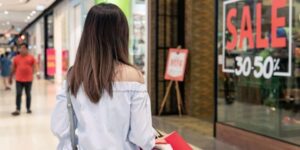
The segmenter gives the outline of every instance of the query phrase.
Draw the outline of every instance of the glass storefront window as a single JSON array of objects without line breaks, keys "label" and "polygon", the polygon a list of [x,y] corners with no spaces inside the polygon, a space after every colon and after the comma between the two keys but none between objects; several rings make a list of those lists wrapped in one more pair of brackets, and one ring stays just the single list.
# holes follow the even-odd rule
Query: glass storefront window
[{"label": "glass storefront window", "polygon": [[219,0],[218,19],[218,52],[219,56],[218,91],[218,122],[226,124],[260,134],[285,141],[293,144],[300,145],[300,42],[300,1],[294,0]]}]

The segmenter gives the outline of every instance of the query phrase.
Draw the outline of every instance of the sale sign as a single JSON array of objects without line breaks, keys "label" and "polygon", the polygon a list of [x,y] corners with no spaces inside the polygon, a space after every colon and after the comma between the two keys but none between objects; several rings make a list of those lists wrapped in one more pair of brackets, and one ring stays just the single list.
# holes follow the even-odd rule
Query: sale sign
[{"label": "sale sign", "polygon": [[[223,72],[230,73],[234,73],[238,76],[242,75],[244,76],[248,76],[252,75],[257,78],[263,77],[268,79],[274,76],[291,76],[292,68],[292,0],[271,0],[270,4],[266,4],[262,2],[258,2],[245,0],[228,0],[223,3],[223,48],[222,52],[223,58]],[[233,58],[235,62],[233,66],[228,64],[227,60],[232,60]]]},{"label": "sale sign", "polygon": [[183,81],[184,77],[185,69],[187,60],[188,50],[186,49],[171,49],[173,48],[169,49],[167,64],[166,68],[165,77],[166,80],[181,81]]},{"label": "sale sign", "polygon": [[46,52],[47,56],[47,75],[50,76],[54,76],[56,71],[54,70],[56,70],[55,55],[55,50],[53,48],[49,48],[48,50],[47,48],[47,54]]}]

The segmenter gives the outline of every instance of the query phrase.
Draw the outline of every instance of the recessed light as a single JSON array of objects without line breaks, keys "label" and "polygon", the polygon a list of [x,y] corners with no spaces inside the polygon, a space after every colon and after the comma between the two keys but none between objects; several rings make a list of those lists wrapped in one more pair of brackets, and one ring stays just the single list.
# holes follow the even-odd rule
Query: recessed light
[{"label": "recessed light", "polygon": [[5,23],[8,25],[11,23],[8,21]]},{"label": "recessed light", "polygon": [[0,3],[0,7],[4,4]]},{"label": "recessed light", "polygon": [[4,14],[8,14],[9,12],[8,11],[4,11]]},{"label": "recessed light", "polygon": [[5,33],[5,37],[8,38],[12,35],[9,33]]},{"label": "recessed light", "polygon": [[37,11],[43,11],[45,8],[45,6],[43,5],[37,5],[36,8]]},{"label": "recessed light", "polygon": [[26,38],[25,35],[21,35],[21,39],[24,40]]},{"label": "recessed light", "polygon": [[29,16],[27,16],[28,21],[31,17]]},{"label": "recessed light", "polygon": [[30,16],[32,16],[36,14],[36,11],[32,11],[30,14]]}]

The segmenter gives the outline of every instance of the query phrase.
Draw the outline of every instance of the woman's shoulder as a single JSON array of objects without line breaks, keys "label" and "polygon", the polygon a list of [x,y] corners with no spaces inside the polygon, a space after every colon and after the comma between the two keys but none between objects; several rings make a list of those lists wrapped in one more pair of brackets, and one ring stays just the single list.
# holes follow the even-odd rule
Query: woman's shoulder
[{"label": "woman's shoulder", "polygon": [[126,65],[119,65],[117,68],[116,77],[116,81],[121,82],[137,82],[143,84],[144,84],[144,79],[142,73],[136,68],[132,66]]}]

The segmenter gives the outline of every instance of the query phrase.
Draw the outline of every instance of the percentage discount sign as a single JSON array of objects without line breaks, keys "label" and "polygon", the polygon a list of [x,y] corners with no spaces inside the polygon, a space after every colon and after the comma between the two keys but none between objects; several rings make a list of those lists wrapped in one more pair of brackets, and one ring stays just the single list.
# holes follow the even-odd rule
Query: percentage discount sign
[{"label": "percentage discount sign", "polygon": [[[240,10],[234,3],[240,2],[240,0],[227,0],[223,2],[223,38],[222,43],[223,47],[222,51],[223,61],[222,71],[226,73],[235,73],[237,76],[242,75],[247,77],[252,74],[257,78],[263,77],[267,79],[271,78],[273,76],[290,77],[292,74],[292,44],[293,40],[292,37],[293,5],[292,0],[273,0],[271,4],[271,8],[263,8],[264,6],[262,2],[254,3],[252,7],[255,8],[255,14],[252,13],[250,4],[244,4]],[[254,48],[261,49],[273,49],[274,52],[278,49],[285,49],[288,60],[283,62],[278,58],[272,58],[273,54],[267,57],[256,56],[242,57],[250,54],[243,55],[244,52],[253,50]],[[271,23],[269,27],[271,31],[270,33],[270,37],[262,35],[262,20],[265,20],[269,18]],[[234,64],[231,63],[232,59],[231,55],[225,55],[230,53],[236,54],[237,52],[242,55],[234,57]],[[263,10],[268,11],[271,16],[265,17],[264,16]],[[251,18],[255,19],[256,24],[253,24]],[[236,25],[236,20],[241,24]],[[240,21],[238,16],[242,16]],[[255,17],[251,16],[252,14],[257,16]],[[278,34],[278,32],[283,33],[285,34]],[[286,12],[281,14],[278,12]],[[229,37],[225,34],[231,35]]]},{"label": "percentage discount sign", "polygon": [[254,77],[259,78],[263,76],[264,78],[269,79],[274,75],[274,73],[280,69],[279,62],[280,64],[280,59],[273,59],[273,57],[269,56],[264,59],[263,57],[259,56],[254,57],[254,63],[253,65],[251,59],[249,56],[245,57],[241,57],[239,56],[235,58],[237,67],[235,70],[235,74],[238,76],[242,75],[245,76],[249,76],[253,70],[253,73]]},{"label": "percentage discount sign", "polygon": [[274,59],[274,71],[276,71],[280,69],[279,65],[280,61],[280,59]]}]

